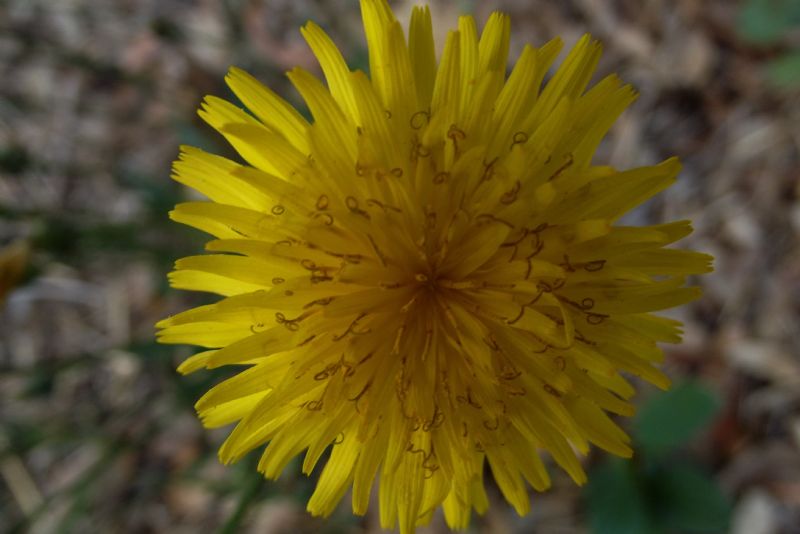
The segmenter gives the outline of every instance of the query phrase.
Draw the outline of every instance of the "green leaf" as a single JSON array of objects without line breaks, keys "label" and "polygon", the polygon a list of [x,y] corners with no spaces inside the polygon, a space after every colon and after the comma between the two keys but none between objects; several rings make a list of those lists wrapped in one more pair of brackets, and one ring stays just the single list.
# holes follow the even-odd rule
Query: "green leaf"
[{"label": "green leaf", "polygon": [[708,389],[696,383],[688,382],[677,386],[671,390],[652,397],[640,410],[634,422],[633,435],[643,451],[647,454],[656,456],[665,454],[684,444],[702,429],[707,427],[719,409],[719,402]]},{"label": "green leaf", "polygon": [[24,146],[18,145],[12,145],[4,147],[0,147],[0,170],[12,175],[21,174],[30,167],[33,162],[30,154]]},{"label": "green leaf", "polygon": [[739,33],[746,39],[754,43],[763,44],[769,44],[779,40],[792,25],[797,23],[798,9],[796,0],[748,0],[743,6],[739,13],[738,22]]},{"label": "green leaf", "polygon": [[726,532],[731,512],[731,504],[714,480],[690,465],[680,464],[668,467],[664,466],[654,474],[650,484],[657,523],[672,530],[691,532]]},{"label": "green leaf", "polygon": [[800,86],[800,51],[795,51],[768,63],[766,70],[768,80],[773,84],[780,87],[795,87]]},{"label": "green leaf", "polygon": [[643,489],[632,462],[615,458],[611,458],[593,469],[589,475],[589,482],[585,491],[591,528],[593,534],[646,534],[653,531],[647,508]]}]

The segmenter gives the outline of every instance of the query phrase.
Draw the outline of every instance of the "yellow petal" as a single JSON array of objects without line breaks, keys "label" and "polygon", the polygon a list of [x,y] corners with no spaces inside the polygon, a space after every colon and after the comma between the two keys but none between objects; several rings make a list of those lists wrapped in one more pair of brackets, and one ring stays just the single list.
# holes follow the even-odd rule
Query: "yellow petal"
[{"label": "yellow petal", "polygon": [[409,54],[413,68],[418,106],[423,110],[429,107],[433,92],[433,85],[436,75],[436,60],[430,9],[427,5],[423,6],[413,6],[412,11],[408,37],[409,45]]},{"label": "yellow petal", "polygon": [[359,116],[353,93],[350,86],[349,75],[349,70],[339,50],[327,34],[317,25],[312,22],[309,22],[300,30],[320,63],[331,93],[343,112],[348,115],[351,121],[357,122]]},{"label": "yellow petal", "polygon": [[293,107],[260,82],[244,71],[232,66],[225,79],[227,83],[237,97],[266,125],[283,136],[286,140],[302,153],[307,153],[309,149],[306,133],[309,124]]}]

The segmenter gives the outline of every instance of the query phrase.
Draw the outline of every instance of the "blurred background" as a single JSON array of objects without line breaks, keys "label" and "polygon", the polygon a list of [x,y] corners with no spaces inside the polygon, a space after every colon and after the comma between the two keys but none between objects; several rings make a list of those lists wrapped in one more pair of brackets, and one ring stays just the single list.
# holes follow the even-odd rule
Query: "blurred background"
[{"label": "blurred background", "polygon": [[[191,194],[168,177],[181,142],[232,156],[222,139],[200,122],[194,111],[205,94],[231,97],[222,80],[229,65],[241,66],[300,106],[282,73],[296,65],[318,69],[297,28],[311,18],[328,30],[354,68],[366,69],[367,59],[356,0],[0,0],[0,532],[196,533],[379,532],[375,506],[365,518],[351,517],[348,500],[328,521],[307,517],[303,507],[315,484],[295,465],[276,482],[264,482],[255,470],[256,454],[234,467],[220,466],[215,451],[228,431],[203,431],[191,406],[225,371],[180,378],[173,369],[192,349],[155,345],[153,322],[169,314],[207,301],[206,297],[169,290],[165,276],[175,258],[199,252],[206,236],[168,221],[167,210]],[[642,533],[725,532],[759,534],[800,533],[800,201],[800,0],[567,0],[431,2],[439,36],[455,25],[458,13],[475,13],[480,25],[495,8],[512,14],[512,61],[527,41],[538,45],[560,34],[569,45],[587,30],[603,41],[605,50],[596,79],[615,71],[642,93],[613,129],[595,160],[622,168],[654,163],[676,153],[685,165],[678,184],[630,216],[636,224],[691,218],[697,231],[680,245],[714,254],[717,272],[698,280],[706,296],[672,314],[686,323],[684,344],[669,347],[666,368],[677,386],[666,395],[641,387],[639,416],[625,424],[634,437],[638,453],[632,462],[616,461],[596,452],[586,461],[591,483],[579,489],[555,468],[553,490],[532,496],[533,513],[519,519],[491,485],[489,514],[472,522],[471,533]],[[406,21],[412,2],[395,2],[397,16]],[[445,532],[439,516],[425,533]]]}]

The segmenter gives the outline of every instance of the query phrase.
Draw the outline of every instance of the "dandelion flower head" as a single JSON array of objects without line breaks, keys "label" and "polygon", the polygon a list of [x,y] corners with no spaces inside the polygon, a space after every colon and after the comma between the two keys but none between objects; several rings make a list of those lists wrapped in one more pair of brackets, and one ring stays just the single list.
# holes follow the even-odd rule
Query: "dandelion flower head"
[{"label": "dandelion flower head", "polygon": [[232,67],[225,81],[251,113],[209,95],[199,114],[235,148],[244,164],[184,146],[173,177],[211,200],[179,204],[170,217],[212,235],[205,254],[180,259],[169,279],[175,288],[216,293],[223,299],[160,321],[159,341],[206,347],[179,366],[182,373],[231,365],[238,372],[203,395],[196,407],[206,427],[237,423],[218,453],[224,462],[235,462],[254,449],[263,449],[258,468],[266,477],[276,478],[291,459],[304,452],[303,471],[309,473],[326,457],[307,510],[316,515],[329,515],[349,489],[355,514],[365,514],[375,479],[381,526],[408,533],[429,520],[440,505],[451,528],[466,528],[472,511],[485,512],[484,464],[505,498],[520,515],[529,511],[528,486],[543,492],[551,482],[544,461],[553,460],[579,484],[586,480],[579,458],[593,444],[619,456],[631,456],[629,439],[608,414],[632,415],[630,374],[666,389],[670,380],[656,367],[663,355],[656,342],[679,342],[680,323],[651,314],[696,299],[699,289],[685,286],[685,276],[711,270],[708,255],[664,247],[691,233],[688,221],[636,228],[617,223],[623,214],[672,184],[680,168],[676,159],[627,171],[591,164],[594,151],[616,118],[635,98],[635,92],[612,74],[588,89],[601,49],[588,35],[579,40],[544,88],[541,83],[560,51],[561,41],[525,47],[507,78],[510,18],[493,13],[480,33],[472,17],[461,17],[437,61],[429,9],[414,7],[406,34],[384,0],[361,0],[371,74],[351,70],[330,38],[312,22],[301,31],[320,63],[326,83],[298,67],[287,74],[313,116],[312,122],[245,72]]}]

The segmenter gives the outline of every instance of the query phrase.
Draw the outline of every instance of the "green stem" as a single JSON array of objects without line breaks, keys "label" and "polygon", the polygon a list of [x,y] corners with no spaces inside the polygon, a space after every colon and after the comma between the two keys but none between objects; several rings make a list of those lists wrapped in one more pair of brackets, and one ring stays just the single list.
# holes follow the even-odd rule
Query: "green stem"
[{"label": "green stem", "polygon": [[255,500],[263,483],[263,479],[260,473],[256,472],[250,477],[248,485],[244,489],[238,502],[235,509],[226,522],[219,530],[217,534],[233,534],[239,531],[239,526],[243,520],[250,506]]}]

